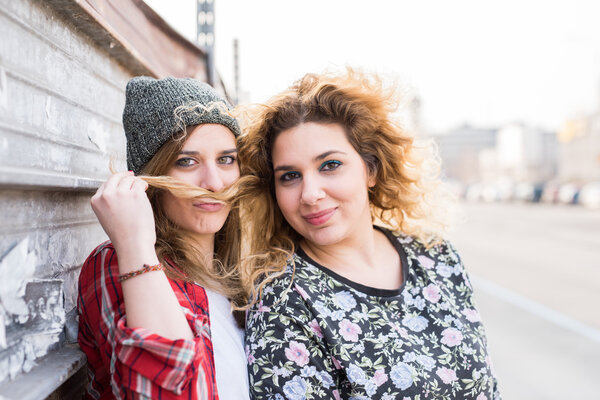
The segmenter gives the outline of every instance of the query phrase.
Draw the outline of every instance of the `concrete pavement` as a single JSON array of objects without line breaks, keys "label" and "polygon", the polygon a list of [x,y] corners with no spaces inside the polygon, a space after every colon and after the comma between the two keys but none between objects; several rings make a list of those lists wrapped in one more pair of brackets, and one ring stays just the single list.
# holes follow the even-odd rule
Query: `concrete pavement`
[{"label": "concrete pavement", "polygon": [[478,304],[487,330],[492,356],[504,399],[600,399],[600,212],[573,207],[521,204],[464,204],[465,221],[451,237],[473,279]]}]

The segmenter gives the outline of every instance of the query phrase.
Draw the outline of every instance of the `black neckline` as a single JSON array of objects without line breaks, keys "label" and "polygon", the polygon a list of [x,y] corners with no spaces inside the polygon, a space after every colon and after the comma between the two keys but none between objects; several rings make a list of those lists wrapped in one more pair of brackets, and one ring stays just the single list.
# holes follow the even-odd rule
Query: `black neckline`
[{"label": "black neckline", "polygon": [[400,295],[405,287],[408,276],[408,269],[409,267],[406,253],[397,238],[388,229],[374,225],[373,227],[383,233],[388,239],[394,247],[400,256],[403,280],[399,289],[384,289],[367,286],[353,281],[336,273],[330,269],[320,264],[307,255],[305,251],[297,244],[296,247],[296,253],[299,257],[304,259],[331,277],[365,294],[380,297],[392,297]]}]

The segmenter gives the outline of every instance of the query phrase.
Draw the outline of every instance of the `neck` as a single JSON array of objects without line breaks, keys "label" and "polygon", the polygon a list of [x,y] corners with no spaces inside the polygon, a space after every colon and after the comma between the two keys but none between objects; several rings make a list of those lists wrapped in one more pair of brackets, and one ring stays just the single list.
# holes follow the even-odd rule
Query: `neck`
[{"label": "neck", "polygon": [[194,233],[188,232],[187,235],[194,243],[196,248],[198,249],[201,255],[205,258],[207,262],[212,260],[214,257],[214,250],[215,236],[214,234],[202,235]]},{"label": "neck", "polygon": [[319,245],[306,240],[301,241],[301,246],[309,256],[322,265],[336,270],[358,265],[370,266],[375,265],[376,254],[375,231],[369,220],[369,225],[358,230],[356,234],[339,242],[327,245]]}]

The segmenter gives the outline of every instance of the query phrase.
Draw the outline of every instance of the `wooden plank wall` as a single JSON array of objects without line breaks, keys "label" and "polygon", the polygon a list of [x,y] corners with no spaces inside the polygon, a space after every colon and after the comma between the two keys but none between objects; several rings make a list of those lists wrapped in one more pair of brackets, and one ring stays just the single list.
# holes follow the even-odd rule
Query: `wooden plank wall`
[{"label": "wooden plank wall", "polygon": [[[121,121],[126,82],[134,75],[175,76],[193,76],[205,81],[206,73],[203,52],[177,34],[144,4],[137,0],[0,0],[0,398],[44,398],[53,393],[53,398],[59,398],[57,388],[71,377],[80,393],[85,359],[75,345],[77,329],[76,314],[77,280],[81,264],[93,248],[106,239],[89,205],[89,198],[109,173],[109,160],[114,159],[123,170],[125,141]],[[126,12],[115,14],[117,7],[123,7]]]}]

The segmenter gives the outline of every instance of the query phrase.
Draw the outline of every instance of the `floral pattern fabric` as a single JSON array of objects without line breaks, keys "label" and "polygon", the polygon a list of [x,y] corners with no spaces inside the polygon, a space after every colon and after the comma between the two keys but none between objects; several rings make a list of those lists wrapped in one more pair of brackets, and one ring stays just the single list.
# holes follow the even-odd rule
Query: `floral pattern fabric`
[{"label": "floral pattern fabric", "polygon": [[361,285],[336,274],[312,260],[300,248],[284,274],[268,284],[259,303],[249,311],[246,330],[246,347],[252,397],[258,399],[296,400],[327,399],[468,399],[485,400],[500,399],[496,379],[492,371],[485,335],[479,314],[473,303],[473,291],[458,254],[448,242],[428,248],[411,237],[393,234],[382,229],[395,246],[401,258],[403,273],[403,286],[398,290],[376,289]]}]

